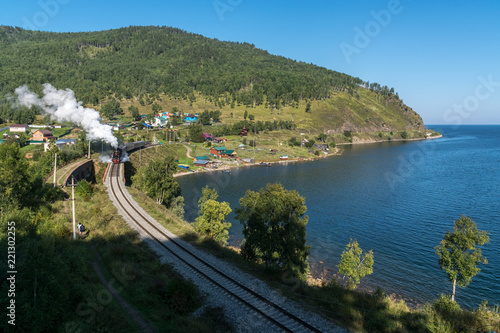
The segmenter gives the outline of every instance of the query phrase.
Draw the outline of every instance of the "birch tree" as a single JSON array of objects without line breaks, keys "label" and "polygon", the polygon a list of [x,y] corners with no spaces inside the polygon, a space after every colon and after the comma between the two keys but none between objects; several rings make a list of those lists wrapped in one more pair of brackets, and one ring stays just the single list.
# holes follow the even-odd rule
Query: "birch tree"
[{"label": "birch tree", "polygon": [[465,287],[469,284],[472,278],[480,272],[480,270],[477,265],[481,263],[487,265],[487,258],[482,255],[482,250],[476,246],[489,243],[489,231],[481,231],[477,229],[477,225],[471,219],[466,216],[461,216],[454,224],[454,228],[453,232],[448,231],[441,242],[435,249],[439,259],[440,268],[446,272],[450,281],[453,283],[453,288],[451,301],[455,301],[456,286]]},{"label": "birch tree", "polygon": [[363,251],[360,247],[356,239],[354,240],[351,239],[350,243],[346,247],[341,256],[341,261],[339,265],[339,273],[347,276],[348,278],[347,285],[349,289],[355,289],[360,282],[362,278],[373,273],[374,258],[372,249],[366,254],[362,256]]},{"label": "birch tree", "polygon": [[211,189],[207,186],[202,189],[202,196],[198,201],[200,209],[198,218],[196,218],[195,229],[201,233],[209,236],[221,245],[226,245],[229,235],[228,231],[231,226],[231,223],[226,222],[225,219],[232,211],[228,202],[217,202],[218,195],[215,189]]}]

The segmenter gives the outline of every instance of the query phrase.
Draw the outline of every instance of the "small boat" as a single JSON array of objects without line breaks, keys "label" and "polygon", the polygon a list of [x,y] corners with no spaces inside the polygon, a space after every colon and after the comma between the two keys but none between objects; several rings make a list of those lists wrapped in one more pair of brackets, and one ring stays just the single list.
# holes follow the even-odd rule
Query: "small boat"
[{"label": "small boat", "polygon": [[269,162],[262,162],[258,164],[260,165],[258,166],[270,167],[273,165]]},{"label": "small boat", "polygon": [[288,155],[281,155],[280,158],[280,160],[288,160],[289,156],[288,158]]},{"label": "small boat", "polygon": [[220,170],[223,172],[230,173],[231,173],[231,170],[227,169]]}]

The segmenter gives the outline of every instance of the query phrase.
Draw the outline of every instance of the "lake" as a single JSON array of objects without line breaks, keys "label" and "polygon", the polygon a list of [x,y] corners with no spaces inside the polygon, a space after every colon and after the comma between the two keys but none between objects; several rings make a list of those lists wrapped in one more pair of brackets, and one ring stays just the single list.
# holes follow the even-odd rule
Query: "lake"
[{"label": "lake", "polygon": [[[434,248],[442,239],[447,230],[453,230],[453,222],[463,214],[475,221],[479,229],[490,231],[490,243],[484,246],[483,253],[490,263],[481,266],[481,271],[466,289],[457,287],[457,301],[464,307],[476,307],[485,299],[491,304],[500,304],[500,289],[497,276],[500,269],[500,126],[428,126],[444,134],[443,138],[434,140],[342,146],[343,154],[310,162],[292,163],[270,167],[254,167],[240,168],[228,173],[221,172],[197,174],[178,178],[185,198],[186,219],[193,222],[197,215],[197,201],[201,194],[201,188],[208,184],[218,190],[220,200],[229,202],[233,209],[239,206],[239,200],[248,189],[256,191],[270,183],[280,182],[287,190],[295,189],[305,198],[309,220],[307,227],[307,243],[312,246],[309,259],[312,267],[318,268],[318,262],[328,272],[335,272],[342,252],[351,238],[356,238],[364,251],[373,249],[375,258],[374,273],[364,281],[370,287],[380,286],[389,292],[394,292],[422,302],[433,300],[442,293],[451,294],[452,284],[439,268]],[[234,220],[234,212],[228,218],[233,224],[230,231],[230,243],[237,246],[242,240],[242,225]]]}]

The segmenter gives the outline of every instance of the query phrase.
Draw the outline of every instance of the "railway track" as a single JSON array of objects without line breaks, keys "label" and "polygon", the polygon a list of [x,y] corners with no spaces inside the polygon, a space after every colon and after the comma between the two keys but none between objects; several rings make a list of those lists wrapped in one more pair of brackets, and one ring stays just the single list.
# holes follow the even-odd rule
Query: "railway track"
[{"label": "railway track", "polygon": [[[139,233],[155,248],[157,252],[168,254],[169,257],[181,262],[183,266],[197,276],[202,278],[247,308],[268,323],[264,326],[272,325],[274,329],[269,331],[296,332],[322,332],[326,329],[320,329],[293,314],[275,302],[256,292],[241,282],[219,270],[210,261],[203,258],[187,246],[174,235],[164,228],[137,205],[125,188],[121,171],[121,164],[112,164],[108,179],[108,191],[113,202],[120,212]],[[333,327],[331,331],[338,331]]]}]

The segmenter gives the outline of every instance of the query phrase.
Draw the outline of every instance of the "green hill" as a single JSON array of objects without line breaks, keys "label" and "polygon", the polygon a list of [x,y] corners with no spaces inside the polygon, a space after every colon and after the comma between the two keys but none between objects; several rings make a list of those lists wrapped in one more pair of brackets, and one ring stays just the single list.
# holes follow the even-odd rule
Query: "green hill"
[{"label": "green hill", "polygon": [[131,104],[139,106],[141,113],[152,113],[152,104],[156,103],[168,112],[173,106],[196,112],[209,108],[222,110],[222,121],[232,122],[230,115],[243,114],[245,109],[259,120],[295,120],[298,129],[319,130],[329,132],[340,132],[344,130],[364,132],[423,129],[423,122],[420,116],[400,100],[394,89],[314,65],[272,55],[247,43],[224,42],[170,27],[131,27],[105,31],[78,33],[57,33],[33,31],[0,25],[0,119],[4,122],[24,122],[11,109],[8,97],[18,86],[25,85],[40,94],[43,83],[50,83],[59,89],[69,88],[75,91],[76,97],[86,104],[100,109],[102,103],[112,97],[118,99],[124,109]]}]

